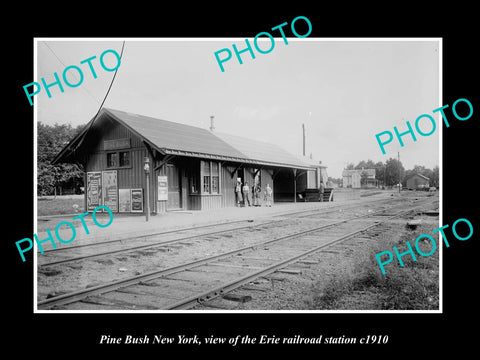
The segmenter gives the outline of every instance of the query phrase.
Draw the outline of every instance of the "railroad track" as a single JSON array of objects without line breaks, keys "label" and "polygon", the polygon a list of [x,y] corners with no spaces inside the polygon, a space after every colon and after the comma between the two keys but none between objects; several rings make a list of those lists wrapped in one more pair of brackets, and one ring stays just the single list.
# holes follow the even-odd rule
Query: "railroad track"
[{"label": "railroad track", "polygon": [[[164,231],[118,239],[99,241],[84,244],[64,246],[45,250],[43,256],[38,257],[38,267],[40,268],[103,256],[162,247],[170,246],[174,244],[209,236],[222,234],[242,230],[249,230],[268,225],[274,225],[286,221],[272,219],[264,221],[247,219],[248,220],[238,220]],[[313,209],[291,212],[275,214],[272,218],[281,217],[308,218],[333,213],[337,216],[336,210],[341,209],[346,216],[350,210],[358,208],[363,208],[368,205],[386,203],[392,201],[389,199],[376,199],[347,207],[340,205],[331,206],[327,208]],[[212,231],[201,232],[203,229],[216,228]],[[247,225],[234,226],[243,223]],[[172,238],[167,237],[174,234]],[[128,245],[124,244],[128,241]]]},{"label": "railroad track", "polygon": [[263,277],[321,250],[388,221],[434,203],[434,201],[418,201],[419,205],[414,207],[410,203],[388,208],[390,216],[379,216],[388,209],[382,209],[357,216],[353,216],[337,221],[333,221],[280,236],[276,235],[269,239],[234,248],[211,256],[207,256],[180,264],[113,281],[88,288],[74,291],[37,302],[38,309],[79,310],[98,309],[109,310],[141,309],[154,310],[170,310],[187,309],[216,297],[221,296],[258,278]]}]

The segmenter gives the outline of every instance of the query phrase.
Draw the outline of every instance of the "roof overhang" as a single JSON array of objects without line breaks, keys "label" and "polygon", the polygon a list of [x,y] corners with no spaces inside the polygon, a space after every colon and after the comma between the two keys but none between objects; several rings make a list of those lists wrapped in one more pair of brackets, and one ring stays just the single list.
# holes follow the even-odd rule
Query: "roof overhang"
[{"label": "roof overhang", "polygon": [[79,134],[76,135],[57,155],[51,163],[54,164],[71,161],[70,156],[81,147],[82,143],[93,127],[96,121],[108,119],[116,121],[136,135],[145,143],[163,155],[171,155],[223,161],[269,167],[290,169],[311,170],[315,168],[313,165],[305,164],[278,163],[265,160],[260,160],[252,158],[235,157],[226,155],[187,151],[180,149],[164,148],[160,144],[156,144],[134,128],[124,121],[112,111],[103,107],[99,114],[88,122]]}]

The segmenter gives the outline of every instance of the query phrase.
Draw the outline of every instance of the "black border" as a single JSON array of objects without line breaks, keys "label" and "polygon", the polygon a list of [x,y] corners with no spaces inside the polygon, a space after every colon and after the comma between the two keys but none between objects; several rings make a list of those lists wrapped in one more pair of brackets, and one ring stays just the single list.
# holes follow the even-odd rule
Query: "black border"
[{"label": "black border", "polygon": [[[17,351],[25,351],[25,344],[35,352],[34,356],[58,354],[58,350],[70,350],[70,354],[86,355],[139,354],[152,350],[157,357],[174,353],[205,354],[236,352],[240,354],[261,349],[270,353],[323,355],[329,352],[353,351],[357,354],[373,352],[387,356],[397,352],[416,356],[423,352],[431,355],[438,350],[449,349],[460,350],[464,353],[473,347],[475,338],[471,325],[471,313],[475,313],[476,256],[478,248],[478,229],[468,242],[453,241],[450,249],[444,249],[444,314],[54,314],[33,314],[33,257],[29,255],[25,264],[20,261],[14,242],[25,237],[31,237],[33,232],[33,127],[33,110],[26,101],[22,86],[33,80],[33,37],[253,37],[258,33],[301,15],[309,18],[314,28],[310,37],[443,37],[443,104],[451,104],[459,98],[467,98],[474,106],[474,116],[466,122],[452,120],[450,128],[443,128],[443,224],[452,224],[457,218],[467,218],[478,228],[477,216],[471,205],[476,198],[475,126],[480,110],[475,80],[479,79],[476,52],[474,8],[458,3],[424,9],[403,3],[388,8],[340,3],[337,8],[314,5],[300,9],[280,4],[261,13],[258,7],[244,3],[219,5],[213,9],[194,9],[185,3],[185,9],[178,11],[153,3],[149,5],[112,5],[104,11],[93,5],[41,9],[42,4],[27,7],[14,27],[6,21],[4,31],[10,55],[2,57],[6,62],[7,84],[5,88],[7,115],[4,119],[9,140],[4,172],[3,191],[6,196],[6,236],[2,244],[7,265],[4,275],[7,281],[4,310],[10,321],[4,321],[7,347]],[[226,337],[240,335],[313,336],[365,336],[369,334],[389,335],[389,344],[372,346],[263,346],[251,345],[239,347],[221,346],[99,346],[98,339],[104,333],[113,335],[157,335],[174,336],[178,334]]]}]

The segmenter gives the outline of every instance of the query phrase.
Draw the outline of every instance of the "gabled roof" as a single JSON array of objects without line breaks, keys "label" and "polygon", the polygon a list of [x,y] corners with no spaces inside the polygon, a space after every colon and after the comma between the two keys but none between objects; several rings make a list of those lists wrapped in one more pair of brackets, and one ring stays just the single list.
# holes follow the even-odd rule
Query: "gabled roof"
[{"label": "gabled roof", "polygon": [[161,152],[166,154],[185,155],[209,155],[220,156],[232,159],[242,159],[246,156],[214,135],[208,130],[183,124],[168,121],[111,109],[105,109],[106,112],[111,115],[118,121],[129,128],[135,133],[148,141]]},{"label": "gabled roof", "polygon": [[[97,121],[106,117],[115,120],[130,130],[151,146],[163,154],[215,159],[227,160],[231,161],[291,168],[307,169],[312,168],[295,156],[275,145],[263,142],[226,134],[217,133],[201,128],[112,109],[103,108],[98,117]],[[88,132],[93,119],[54,159],[54,163],[60,162],[68,157],[70,151],[80,146],[83,138]]]},{"label": "gabled roof", "polygon": [[407,180],[411,178],[416,175],[426,180],[430,180],[429,178],[419,173],[412,173],[414,174],[410,174],[406,179]]}]

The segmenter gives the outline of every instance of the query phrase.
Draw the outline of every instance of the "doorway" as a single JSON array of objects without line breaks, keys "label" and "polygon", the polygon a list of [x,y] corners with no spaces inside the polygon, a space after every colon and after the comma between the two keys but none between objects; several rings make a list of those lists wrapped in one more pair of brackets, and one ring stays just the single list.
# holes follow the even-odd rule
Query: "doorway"
[{"label": "doorway", "polygon": [[167,164],[166,168],[168,183],[168,193],[167,210],[178,210],[182,208],[181,193],[181,187],[180,182],[179,169],[175,165],[171,164]]}]

